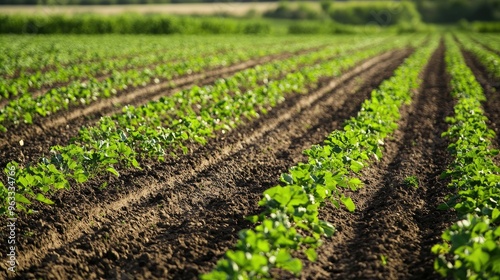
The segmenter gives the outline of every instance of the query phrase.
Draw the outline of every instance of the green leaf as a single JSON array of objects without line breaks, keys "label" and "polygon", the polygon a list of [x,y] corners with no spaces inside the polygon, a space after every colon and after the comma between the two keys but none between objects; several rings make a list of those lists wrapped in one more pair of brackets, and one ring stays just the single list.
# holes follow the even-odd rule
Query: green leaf
[{"label": "green leaf", "polygon": [[386,256],[381,254],[380,256],[381,260],[381,262],[382,266],[386,266],[387,264],[387,258]]},{"label": "green leaf", "polygon": [[241,251],[234,251],[230,250],[226,252],[226,254],[227,258],[235,262],[237,265],[241,267],[245,265],[247,261],[245,257],[245,253]]},{"label": "green leaf", "polygon": [[140,168],[140,165],[136,159],[134,158],[132,161],[132,163],[133,167],[138,168]]},{"label": "green leaf", "polygon": [[356,208],[354,203],[350,197],[341,197],[341,200],[342,202],[350,212],[354,212],[355,208]]},{"label": "green leaf", "polygon": [[333,225],[325,221],[320,221],[320,225],[323,229],[324,230],[324,234],[328,237],[330,237],[334,235],[336,229],[335,228]]},{"label": "green leaf", "polygon": [[253,215],[246,217],[246,220],[250,221],[252,223],[257,223],[259,220],[259,215]]},{"label": "green leaf", "polygon": [[35,198],[37,200],[46,204],[52,205],[53,204],[55,203],[51,200],[45,197],[43,194],[39,193],[38,193]]},{"label": "green leaf", "polygon": [[496,209],[493,209],[492,214],[492,222],[495,223],[500,216],[500,210],[498,208],[494,208]]},{"label": "green leaf", "polygon": [[300,273],[302,269],[302,264],[300,260],[291,257],[290,253],[284,250],[280,250],[278,254],[276,259],[276,263],[277,267],[278,267],[296,274]]},{"label": "green leaf", "polygon": [[26,178],[24,177],[20,177],[17,179],[22,186],[26,188],[29,187],[29,184]]},{"label": "green leaf", "polygon": [[352,159],[350,167],[352,171],[353,170],[356,173],[358,173],[364,166],[362,162],[353,160]]},{"label": "green leaf", "polygon": [[110,167],[106,168],[107,171],[113,174],[118,177],[119,177],[119,173],[112,167]]},{"label": "green leaf", "polygon": [[314,248],[310,248],[306,250],[305,253],[309,261],[314,262],[317,260],[317,254]]},{"label": "green leaf", "polygon": [[335,208],[339,209],[340,208],[340,204],[339,203],[336,199],[332,198],[331,201],[334,206],[335,206]]},{"label": "green leaf", "polygon": [[446,203],[442,203],[436,208],[439,210],[449,210],[451,207]]},{"label": "green leaf", "polygon": [[350,180],[349,178],[348,184],[349,188],[353,191],[355,191],[359,189],[363,184],[363,182],[358,178],[351,178]]},{"label": "green leaf", "polygon": [[77,175],[76,173],[74,177],[75,179],[78,183],[82,183],[86,182],[88,178],[87,177],[84,173],[78,173]]},{"label": "green leaf", "polygon": [[472,263],[475,271],[481,271],[488,262],[489,260],[490,259],[488,254],[484,252],[483,252],[481,248],[478,248],[474,250],[469,259]]},{"label": "green leaf", "polygon": [[286,174],[282,174],[281,177],[281,181],[282,181],[290,185],[294,183],[293,179],[290,175],[285,173]]},{"label": "green leaf", "polygon": [[32,117],[30,113],[28,112],[27,111],[24,115],[24,119],[25,123],[30,124],[32,124]]},{"label": "green leaf", "polygon": [[27,211],[27,208],[22,205],[24,204],[18,203],[16,205],[17,210],[22,211]]},{"label": "green leaf", "polygon": [[31,202],[24,196],[20,194],[16,193],[15,196],[16,203],[17,202],[27,204],[31,204]]}]

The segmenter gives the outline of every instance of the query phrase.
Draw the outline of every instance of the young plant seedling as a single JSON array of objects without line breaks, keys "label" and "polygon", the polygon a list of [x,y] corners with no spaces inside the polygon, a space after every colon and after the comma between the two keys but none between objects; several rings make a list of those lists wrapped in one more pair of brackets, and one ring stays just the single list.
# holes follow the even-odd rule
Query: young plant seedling
[{"label": "young plant seedling", "polygon": [[385,255],[381,254],[380,257],[382,266],[386,266],[387,264],[388,259]]},{"label": "young plant seedling", "polygon": [[417,176],[413,175],[405,178],[403,182],[405,186],[410,187],[418,188],[419,184]]}]

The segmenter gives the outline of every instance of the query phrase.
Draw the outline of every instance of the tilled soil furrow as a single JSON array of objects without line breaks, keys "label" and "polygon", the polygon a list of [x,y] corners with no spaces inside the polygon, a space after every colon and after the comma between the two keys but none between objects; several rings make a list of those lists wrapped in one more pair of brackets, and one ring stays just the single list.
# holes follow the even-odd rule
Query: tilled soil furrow
[{"label": "tilled soil furrow", "polygon": [[[63,278],[69,276],[117,278],[131,275],[148,279],[158,277],[193,278],[201,271],[209,270],[228,247],[234,244],[237,231],[250,225],[242,218],[256,211],[256,205],[263,190],[277,183],[280,174],[302,158],[302,150],[322,140],[330,131],[339,127],[344,119],[356,113],[361,103],[383,78],[388,78],[409,52],[400,51],[369,60],[338,79],[332,81],[322,88],[307,95],[294,95],[267,115],[226,135],[221,135],[189,156],[166,164],[154,164],[153,170],[142,176],[137,172],[132,172],[122,180],[139,188],[104,206],[99,205],[91,209],[82,209],[86,213],[81,221],[67,222],[63,226],[64,235],[55,246],[38,248],[38,257],[44,256],[33,266],[25,270],[23,277]],[[53,231],[46,236],[52,240],[61,234]],[[366,82],[358,88],[357,74]],[[86,234],[74,231],[68,234],[75,227]]]},{"label": "tilled soil furrow", "polygon": [[[53,116],[35,120],[34,125],[24,125],[0,135],[0,166],[4,166],[9,162],[14,160],[18,162],[28,162],[36,160],[53,145],[65,145],[72,137],[76,136],[80,128],[85,125],[93,125],[101,116],[109,116],[122,110],[123,105],[132,105],[136,106],[144,104],[152,100],[156,100],[195,85],[202,86],[213,83],[217,79],[229,76],[235,73],[269,61],[284,59],[288,57],[314,51],[319,48],[310,48],[298,52],[294,54],[288,53],[267,56],[239,63],[234,65],[187,76],[180,77],[167,82],[132,90],[125,93],[84,106],[79,106],[69,111],[58,113]],[[18,143],[23,140],[23,147]]]},{"label": "tilled soil furrow", "polygon": [[[482,103],[483,108],[485,112],[485,116],[487,117],[489,122],[488,127],[494,130],[497,137],[493,143],[496,148],[500,148],[500,95],[499,91],[500,87],[500,81],[493,78],[489,76],[486,69],[474,56],[474,55],[466,51],[462,50],[467,66],[472,70],[477,80],[481,85],[484,91],[487,101]],[[500,158],[496,161],[500,163]]]},{"label": "tilled soil furrow", "polygon": [[[453,103],[450,96],[444,62],[444,44],[434,54],[425,70],[422,87],[415,95],[411,106],[404,106],[398,131],[386,143],[384,156],[381,161],[363,171],[361,177],[365,184],[365,188],[350,194],[357,207],[354,213],[328,207],[322,212],[322,218],[331,222],[337,227],[338,232],[322,246],[318,261],[314,263],[307,263],[303,274],[306,279],[429,279],[438,277],[433,270],[433,256],[430,251],[431,247],[438,242],[441,234],[454,218],[451,212],[438,211],[437,207],[449,192],[446,181],[438,178],[449,162],[449,156],[446,150],[448,142],[440,136],[447,128],[445,118],[453,113]],[[411,186],[410,178],[416,179],[418,187]]]}]

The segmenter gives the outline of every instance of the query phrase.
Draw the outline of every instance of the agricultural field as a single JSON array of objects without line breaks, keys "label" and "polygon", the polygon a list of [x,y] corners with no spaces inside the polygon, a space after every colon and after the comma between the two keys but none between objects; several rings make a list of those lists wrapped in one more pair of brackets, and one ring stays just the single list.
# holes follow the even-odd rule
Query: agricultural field
[{"label": "agricultural field", "polygon": [[482,279],[500,279],[500,160],[498,155],[500,128],[500,38],[497,34],[451,33],[394,35],[388,32],[374,35],[297,36],[189,35],[1,35],[0,42],[0,134],[2,178],[0,182],[1,262],[0,279]]}]

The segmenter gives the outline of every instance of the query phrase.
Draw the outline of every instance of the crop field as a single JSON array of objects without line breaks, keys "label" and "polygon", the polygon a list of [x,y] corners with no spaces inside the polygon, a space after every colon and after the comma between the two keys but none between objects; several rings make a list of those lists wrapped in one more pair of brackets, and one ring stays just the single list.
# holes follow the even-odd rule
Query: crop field
[{"label": "crop field", "polygon": [[498,152],[500,141],[500,38],[497,34],[451,33],[397,35],[381,33],[376,35],[301,36],[78,35],[1,35],[0,40],[0,140],[2,176],[0,181],[1,279],[327,279],[500,279],[500,160]]}]

